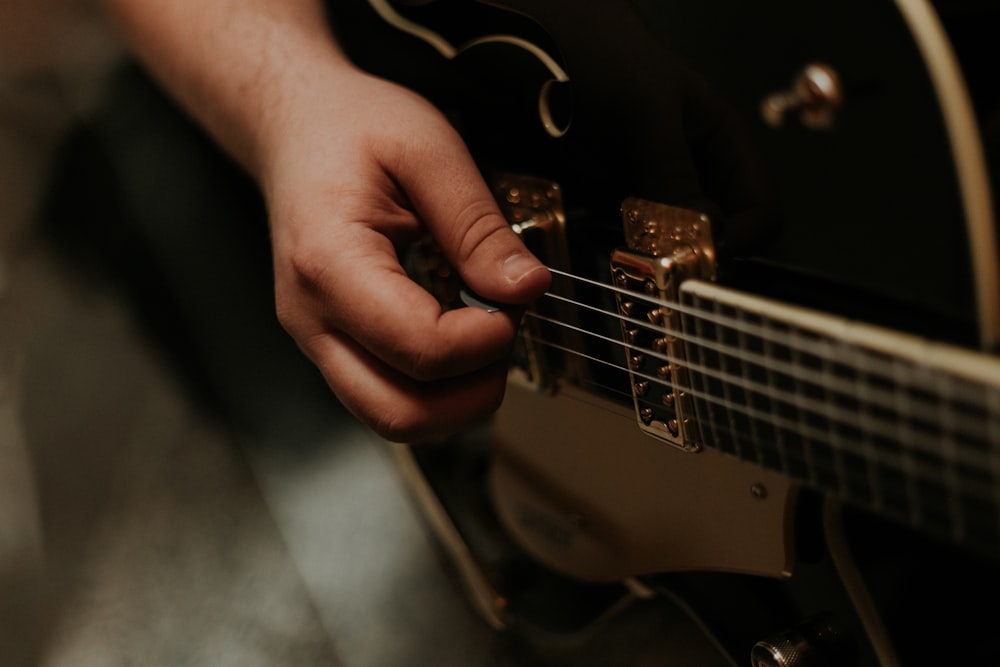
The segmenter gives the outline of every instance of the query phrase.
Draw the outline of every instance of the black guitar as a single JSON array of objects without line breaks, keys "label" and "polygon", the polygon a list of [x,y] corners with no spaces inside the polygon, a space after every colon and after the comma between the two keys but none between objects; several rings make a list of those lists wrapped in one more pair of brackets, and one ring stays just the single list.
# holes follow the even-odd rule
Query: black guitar
[{"label": "black guitar", "polygon": [[[417,89],[448,114],[470,145],[512,225],[554,272],[553,288],[526,316],[504,405],[492,425],[488,489],[496,515],[520,549],[552,570],[587,581],[628,581],[634,590],[680,594],[729,640],[741,661],[752,653],[757,665],[999,663],[990,633],[997,614],[963,601],[976,595],[993,604],[1000,551],[1000,358],[1000,277],[994,205],[1000,156],[1000,89],[994,80],[1000,7],[986,1],[852,0],[836,3],[624,0],[567,3],[553,0],[391,2],[372,0],[342,7],[335,18],[351,54],[364,67]],[[459,289],[430,252],[418,258],[419,270],[447,308],[458,306]],[[764,615],[760,582],[770,582],[766,618],[798,627],[770,639],[752,636]],[[435,491],[406,448],[403,463],[432,507]],[[805,574],[814,563],[837,576],[834,594]],[[459,539],[439,514],[446,541]],[[496,594],[487,580],[483,606]]]}]

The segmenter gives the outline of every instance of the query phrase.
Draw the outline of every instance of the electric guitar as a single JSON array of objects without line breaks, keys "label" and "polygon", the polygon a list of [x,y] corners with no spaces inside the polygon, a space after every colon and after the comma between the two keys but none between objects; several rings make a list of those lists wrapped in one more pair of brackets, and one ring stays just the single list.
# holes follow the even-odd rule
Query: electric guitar
[{"label": "electric guitar", "polygon": [[[757,665],[898,664],[937,660],[998,664],[989,629],[998,615],[962,603],[966,596],[1000,594],[1000,358],[1000,277],[994,198],[1000,190],[1000,91],[992,71],[1000,56],[992,31],[1000,26],[1000,6],[974,1],[856,0],[832,3],[633,0],[517,0],[367,1],[336,10],[347,51],[365,68],[419,90],[448,114],[470,145],[512,226],[553,271],[553,289],[527,312],[513,358],[507,396],[491,427],[486,485],[496,517],[518,548],[554,572],[590,582],[628,581],[636,589],[678,591],[718,627],[745,626],[730,643]],[[768,638],[750,638],[762,596],[736,592],[747,580],[772,582],[789,609],[768,618],[822,620]],[[416,271],[449,308],[471,302],[430,247],[416,253]],[[815,562],[838,575],[837,594],[790,593]],[[430,505],[438,493],[408,447],[403,462]],[[827,607],[846,607],[844,626],[855,648],[843,650]],[[452,544],[459,538],[440,511],[437,523]],[[500,598],[485,580],[484,608]]]}]

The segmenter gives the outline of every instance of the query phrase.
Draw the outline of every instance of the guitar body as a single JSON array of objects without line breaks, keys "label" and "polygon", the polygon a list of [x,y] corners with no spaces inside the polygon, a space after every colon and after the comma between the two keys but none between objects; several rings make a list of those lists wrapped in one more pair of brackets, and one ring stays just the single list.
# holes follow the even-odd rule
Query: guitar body
[{"label": "guitar body", "polygon": [[[853,664],[891,664],[934,656],[954,662],[956,648],[947,633],[962,633],[962,657],[976,665],[998,660],[985,635],[991,620],[959,608],[967,585],[995,595],[1000,551],[1000,364],[992,354],[1000,342],[1000,291],[994,198],[1000,190],[1000,95],[989,70],[1000,58],[990,31],[1000,24],[1000,9],[985,1],[857,0],[836,3],[628,0],[570,3],[553,0],[360,2],[338,5],[333,18],[352,57],[364,68],[416,89],[440,107],[461,131],[511,220],[545,219],[525,240],[556,271],[553,289],[560,302],[537,306],[504,403],[492,427],[488,488],[497,516],[518,547],[554,571],[587,581],[633,580],[681,592],[725,633],[731,630],[739,661],[749,654],[746,636],[765,623],[758,581],[779,590],[766,605],[776,624],[844,607],[859,650]],[[680,340],[665,353],[675,374],[663,390],[663,404],[687,401],[662,419],[644,417],[637,379],[651,376],[635,362],[617,281],[616,247],[644,256],[622,228],[629,198],[697,212],[711,221],[712,275],[697,274],[678,290]],[[814,565],[840,579],[835,594],[808,572]],[[927,647],[917,633],[945,634],[940,646]],[[689,425],[680,435],[666,434],[670,416]],[[772,614],[774,597],[787,601],[787,610]]]}]

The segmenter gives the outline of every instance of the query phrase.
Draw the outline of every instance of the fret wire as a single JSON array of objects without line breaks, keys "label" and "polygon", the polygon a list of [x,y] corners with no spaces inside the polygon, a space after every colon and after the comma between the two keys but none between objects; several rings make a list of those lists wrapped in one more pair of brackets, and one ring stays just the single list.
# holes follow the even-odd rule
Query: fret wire
[{"label": "fret wire", "polygon": [[[987,393],[988,411],[987,417],[988,421],[987,428],[991,442],[1000,441],[1000,391],[991,388]],[[1000,507],[1000,458],[1000,448],[992,447],[989,451],[989,468],[993,485],[993,507]],[[1000,512],[997,512],[995,528],[1000,535]]]},{"label": "fret wire", "polygon": [[[783,434],[784,429],[774,429],[775,442],[779,456],[784,462],[783,468],[787,473],[790,463],[790,459],[788,447],[786,445]],[[769,339],[762,340],[764,352],[764,356],[771,358],[775,357],[774,343]],[[774,371],[770,368],[765,368],[765,386],[770,387],[777,387]],[[766,402],[773,419],[778,416],[776,402],[770,396],[766,396]],[[743,348],[747,348],[746,335],[742,330],[739,334]],[[740,310],[740,317],[741,321],[745,321],[745,314]]]},{"label": "fret wire", "polygon": [[[756,425],[757,420],[749,419],[751,443],[754,445],[753,450],[758,463],[763,464],[764,452],[760,445],[761,441]],[[729,355],[735,360],[739,367],[742,380],[741,388],[750,386],[751,382],[746,373],[746,366],[738,355]],[[715,327],[715,341],[720,347],[724,344],[722,327]],[[724,395],[726,399],[732,400],[729,382],[723,384]],[[716,300],[712,306],[714,315],[719,315],[720,304]],[[749,408],[750,404],[750,394],[744,391],[745,403]],[[737,331],[737,340],[745,334],[741,331]],[[719,367],[724,368],[724,360]],[[786,472],[782,466],[782,472]]]},{"label": "fret wire", "polygon": [[[719,381],[719,376],[707,373],[693,373],[692,376],[701,377],[706,380],[702,393],[692,393],[693,397],[701,399],[708,408],[708,422],[712,429],[712,435],[723,450],[742,459],[746,458],[743,449],[743,444],[735,431],[725,428],[727,412],[731,412],[727,386],[724,382],[720,388],[714,386],[709,380]],[[722,357],[714,358],[709,352],[697,365],[693,362],[683,361],[693,370],[700,368],[709,368],[713,361],[722,369]],[[708,340],[708,335],[705,331],[705,320],[695,320],[695,327],[699,336],[704,340]],[[711,347],[705,346],[697,349],[700,354],[709,351],[715,352]],[[720,428],[733,436],[728,439],[719,435]],[[709,397],[719,397],[719,400],[713,400]],[[678,364],[683,360],[677,359]]]},{"label": "fret wire", "polygon": [[[696,390],[692,387],[687,389],[692,396],[717,405],[728,410],[763,420],[771,415],[748,406],[744,406],[725,397],[720,398],[707,392]],[[576,351],[554,342],[522,334],[526,338],[547,346],[629,373],[633,373],[635,377],[663,385],[662,380],[654,376],[632,371],[626,367]],[[835,434],[835,429],[821,430],[806,424],[805,429],[810,436],[821,442],[834,440],[831,450],[835,453],[852,449],[851,445]],[[932,456],[938,456],[938,443],[923,434],[914,433],[914,437],[909,444],[916,448],[921,448]],[[791,430],[800,424],[779,416],[777,420],[779,427]],[[981,466],[981,461],[968,458],[971,454],[966,454],[966,464],[972,467]],[[702,369],[705,374],[719,374],[709,369]],[[624,342],[607,339],[611,342],[624,346]],[[839,419],[842,424],[847,422],[847,417]],[[822,411],[813,411],[822,417]],[[834,421],[838,418],[827,416]],[[814,406],[816,401],[809,401]]]},{"label": "fret wire", "polygon": [[[731,387],[736,383],[722,382],[722,394],[727,403],[737,404],[733,399]],[[715,327],[715,334],[714,338],[717,346],[723,347],[722,332],[722,327]],[[754,456],[759,464],[764,464],[763,458],[764,456],[763,450],[759,447],[753,447]],[[738,436],[732,439],[737,443],[738,452],[741,452],[740,458],[746,458],[746,454],[742,454],[743,450],[743,438]],[[718,301],[712,301],[712,314],[718,316],[719,314],[719,305]],[[757,442],[756,436],[753,432],[753,423],[757,420],[750,419],[751,428],[751,437]],[[725,369],[725,360],[720,360],[719,367]],[[733,358],[738,359],[735,355],[731,355]],[[724,373],[728,371],[723,370]]]},{"label": "fret wire", "polygon": [[[916,462],[909,447],[901,447],[901,467],[904,473],[907,494],[910,504],[910,521],[915,525],[919,525],[923,519],[923,509],[920,503],[919,492],[916,483]],[[905,443],[912,441],[914,435],[910,421],[906,419],[897,419],[898,442]],[[911,399],[907,392],[896,391],[895,395],[900,415],[909,414]],[[894,366],[894,374],[900,386],[910,378],[910,365],[897,362]]]},{"label": "fret wire", "polygon": [[[862,380],[863,372],[855,372],[855,389],[859,404],[858,418],[861,434],[861,447],[867,458],[866,469],[865,471],[872,494],[872,505],[877,510],[884,509],[885,500],[873,461],[876,455],[870,434],[872,423],[872,417],[870,413],[868,384]],[[856,348],[852,348],[851,355],[856,357],[861,355]],[[864,368],[859,364],[856,368]]]},{"label": "fret wire", "polygon": [[[821,389],[821,402],[827,405],[833,404],[837,394],[831,390],[832,366],[830,359],[834,355],[831,353],[829,357],[821,357],[820,362],[820,369],[818,374],[821,379],[818,385]],[[840,485],[843,485],[846,479],[842,457],[840,453],[841,444],[834,452],[832,456],[831,467]],[[824,349],[833,348],[833,343],[824,338]],[[823,416],[829,423],[830,417],[828,413]],[[839,445],[839,436],[836,436],[834,442]]]},{"label": "fret wire", "polygon": [[[816,483],[815,475],[818,470],[815,459],[812,455],[812,447],[809,440],[802,439],[801,443],[802,451],[802,457],[809,475],[809,481]],[[762,343],[765,352],[764,356],[773,358],[775,353],[774,348],[774,343],[770,340],[764,339]],[[775,378],[774,369],[770,368],[765,368],[765,375],[767,378],[767,386],[777,387],[777,382]],[[768,404],[771,409],[771,413],[776,416],[777,414],[777,407],[774,400],[769,399]],[[784,433],[781,429],[776,429],[777,437],[783,442],[785,438]],[[801,411],[796,409],[796,413],[801,421]],[[800,392],[795,392],[797,396]]]},{"label": "fret wire", "polygon": [[[771,363],[764,355],[752,353],[747,358],[757,360],[759,366],[773,368],[793,377],[805,375],[819,386],[827,388],[831,385],[836,385],[835,389],[843,396],[850,397],[854,388],[853,384],[835,377],[829,367],[828,363],[824,362],[824,372],[820,374],[810,371],[796,373],[791,364],[784,362]],[[693,364],[675,356],[644,349],[644,354],[654,358],[684,366],[689,369],[708,375],[722,382],[724,391],[728,391],[727,382],[737,382],[743,379],[705,366]],[[850,424],[853,419],[853,413],[810,399],[805,399],[811,413],[845,424]],[[573,330],[623,348],[628,348],[624,341],[606,336],[536,313],[527,313],[531,317]],[[769,392],[767,387],[752,381],[748,383],[757,393],[794,404],[794,399],[789,399],[789,392],[778,393]],[[888,392],[880,390],[869,391],[873,401],[875,396],[879,397],[880,406],[891,410],[891,404],[884,397]],[[724,348],[729,351],[733,346],[705,343],[701,346],[711,349]],[[879,425],[880,434],[891,438],[891,432]],[[918,422],[925,421],[918,414],[906,415]],[[964,434],[974,438],[980,435],[973,433]],[[663,383],[657,378],[651,378],[657,383]]]},{"label": "fret wire", "polygon": [[[961,540],[965,533],[964,516],[958,504],[958,496],[961,485],[955,463],[958,459],[958,445],[954,437],[953,421],[953,412],[942,409],[942,405],[947,400],[936,403],[936,408],[942,428],[942,453],[943,477],[946,481],[948,490],[947,499],[952,534],[955,539]],[[941,376],[938,380],[938,396],[951,398],[953,391],[949,376]]]},{"label": "fret wire", "polygon": [[[708,408],[708,422],[711,428],[714,442],[723,442],[723,439],[719,437],[719,426],[722,420],[716,416],[716,406],[714,402],[709,401],[705,401],[705,404]],[[697,335],[701,338],[707,337],[704,331],[706,322],[700,318],[694,318],[694,324]],[[742,458],[742,446],[738,438],[731,438],[733,450],[736,455]],[[709,389],[706,376],[702,374],[695,374],[703,388],[705,394],[709,393]],[[703,353],[703,348],[694,346],[699,359],[704,366],[708,361],[702,359]]]},{"label": "fret wire", "polygon": [[[793,378],[795,414],[799,429],[797,433],[802,433],[804,413],[802,398],[805,394],[804,386],[800,379]],[[810,481],[817,482],[815,477],[818,470],[817,462],[813,454],[813,444],[811,440],[803,438],[802,443],[803,456],[807,470],[810,476]],[[801,366],[802,362],[801,358],[802,354],[798,347],[791,350],[793,362],[793,366]],[[769,368],[768,373],[774,373]]]},{"label": "fret wire", "polygon": [[[831,429],[832,440],[833,466],[838,486],[839,493],[844,497],[849,497],[845,487],[847,478],[845,465],[842,452],[844,445],[840,436],[835,427]],[[825,380],[821,386],[828,387],[833,376],[830,358],[823,357],[821,363]],[[828,413],[825,417],[832,421]]]}]

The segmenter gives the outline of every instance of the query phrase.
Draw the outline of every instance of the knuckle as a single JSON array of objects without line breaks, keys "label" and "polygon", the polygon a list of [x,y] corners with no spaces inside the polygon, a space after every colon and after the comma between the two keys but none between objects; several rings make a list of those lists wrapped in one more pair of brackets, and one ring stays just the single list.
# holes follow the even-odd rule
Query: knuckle
[{"label": "knuckle", "polygon": [[292,278],[298,285],[311,288],[324,284],[330,269],[329,255],[320,248],[306,244],[295,247],[290,254],[288,261],[291,268]]},{"label": "knuckle", "polygon": [[468,261],[495,240],[511,233],[506,223],[493,202],[482,201],[472,204],[463,210],[458,219],[456,228],[462,234],[457,244],[457,257],[460,262]]},{"label": "knuckle", "polygon": [[286,270],[279,270],[275,278],[274,297],[275,314],[280,325],[288,332],[294,336],[301,333],[314,316],[316,297],[321,291],[321,287],[328,278],[329,270],[327,262],[321,254],[307,249],[289,254]]},{"label": "knuckle", "polygon": [[305,325],[303,309],[300,300],[296,294],[285,288],[279,283],[275,286],[274,297],[274,309],[277,320],[281,327],[291,335],[296,336]]},{"label": "knuckle", "polygon": [[293,334],[298,328],[298,318],[296,312],[289,299],[283,297],[281,292],[278,292],[275,301],[275,314],[280,325],[288,334]]},{"label": "knuckle", "polygon": [[448,376],[448,362],[444,346],[439,342],[434,341],[419,347],[412,348],[405,353],[403,364],[405,366],[404,371],[409,377],[420,382],[429,382],[441,379]]}]

